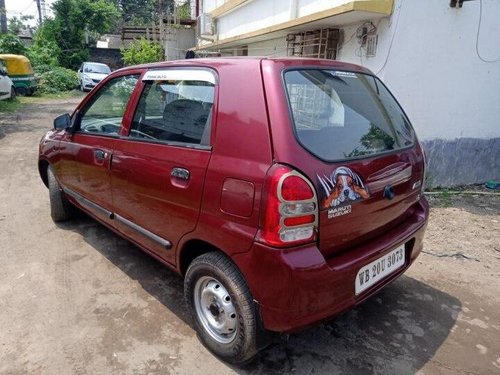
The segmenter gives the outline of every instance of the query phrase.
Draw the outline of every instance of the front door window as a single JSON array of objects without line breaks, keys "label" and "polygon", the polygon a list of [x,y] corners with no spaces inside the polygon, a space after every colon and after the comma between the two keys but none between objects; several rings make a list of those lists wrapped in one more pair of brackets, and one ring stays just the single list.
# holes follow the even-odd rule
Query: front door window
[{"label": "front door window", "polygon": [[111,135],[118,135],[124,113],[131,95],[138,80],[138,75],[128,75],[115,78],[111,80],[94,95],[90,104],[82,112],[80,126],[81,131],[87,133],[91,133]]}]

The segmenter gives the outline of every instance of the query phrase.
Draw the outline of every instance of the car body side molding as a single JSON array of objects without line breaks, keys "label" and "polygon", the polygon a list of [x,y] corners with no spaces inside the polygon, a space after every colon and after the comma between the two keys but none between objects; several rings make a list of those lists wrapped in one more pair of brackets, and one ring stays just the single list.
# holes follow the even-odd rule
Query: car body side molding
[{"label": "car body side molding", "polygon": [[89,200],[77,193],[72,190],[67,188],[63,188],[64,193],[70,196],[74,199],[81,205],[101,215],[103,215],[110,219],[115,220],[123,224],[151,240],[158,243],[163,247],[168,250],[172,248],[171,242],[167,240],[160,237],[146,229],[123,217],[112,212]]}]

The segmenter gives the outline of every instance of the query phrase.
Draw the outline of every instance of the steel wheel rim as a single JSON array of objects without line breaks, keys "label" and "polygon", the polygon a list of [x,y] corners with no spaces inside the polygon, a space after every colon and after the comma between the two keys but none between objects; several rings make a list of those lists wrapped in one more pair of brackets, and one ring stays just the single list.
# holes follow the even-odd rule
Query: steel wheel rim
[{"label": "steel wheel rim", "polygon": [[194,289],[194,299],[195,311],[198,318],[206,332],[216,341],[223,344],[227,344],[231,342],[235,339],[237,332],[237,323],[238,321],[235,307],[227,290],[219,281],[212,277],[204,276],[197,279]]}]

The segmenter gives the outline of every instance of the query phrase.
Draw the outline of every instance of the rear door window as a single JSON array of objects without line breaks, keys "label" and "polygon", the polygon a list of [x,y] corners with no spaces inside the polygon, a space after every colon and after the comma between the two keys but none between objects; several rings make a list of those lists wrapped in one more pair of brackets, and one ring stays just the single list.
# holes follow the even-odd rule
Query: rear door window
[{"label": "rear door window", "polygon": [[341,71],[321,69],[304,69],[284,72],[284,80],[296,136],[303,147],[321,159],[328,161],[352,159],[375,155],[405,148],[414,145],[415,136],[409,121],[396,101],[380,80],[370,75]]},{"label": "rear door window", "polygon": [[189,70],[166,70],[162,72],[148,72],[143,79],[146,83],[134,117],[129,136],[149,140],[204,145],[208,145],[210,132],[215,89],[215,76],[208,71]]}]

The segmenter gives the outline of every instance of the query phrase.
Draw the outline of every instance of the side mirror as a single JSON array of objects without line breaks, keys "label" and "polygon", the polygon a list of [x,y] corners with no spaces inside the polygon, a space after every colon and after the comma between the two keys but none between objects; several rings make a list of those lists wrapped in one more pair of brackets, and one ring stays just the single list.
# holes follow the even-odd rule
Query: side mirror
[{"label": "side mirror", "polygon": [[66,129],[71,127],[71,119],[70,115],[66,113],[55,118],[54,121],[53,125],[55,130],[61,130]]}]

